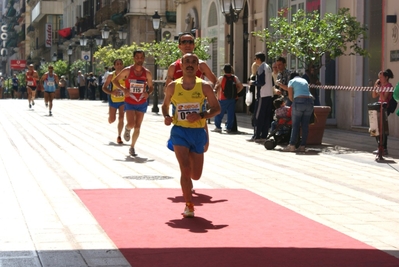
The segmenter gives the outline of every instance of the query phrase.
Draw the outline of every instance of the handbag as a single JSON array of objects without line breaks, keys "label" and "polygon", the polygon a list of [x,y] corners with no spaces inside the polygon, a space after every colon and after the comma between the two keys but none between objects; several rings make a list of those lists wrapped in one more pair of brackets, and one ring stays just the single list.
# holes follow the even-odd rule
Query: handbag
[{"label": "handbag", "polygon": [[252,104],[253,94],[250,90],[251,89],[247,88],[245,101],[246,105],[249,106]]}]

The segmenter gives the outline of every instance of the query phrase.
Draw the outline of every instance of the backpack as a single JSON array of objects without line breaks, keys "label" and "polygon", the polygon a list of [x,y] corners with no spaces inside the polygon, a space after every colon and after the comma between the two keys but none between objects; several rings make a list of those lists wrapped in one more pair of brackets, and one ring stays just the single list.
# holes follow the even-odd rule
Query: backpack
[{"label": "backpack", "polygon": [[237,90],[235,76],[233,75],[230,76],[224,75],[223,79],[222,84],[223,93],[226,99],[235,99],[237,96]]}]

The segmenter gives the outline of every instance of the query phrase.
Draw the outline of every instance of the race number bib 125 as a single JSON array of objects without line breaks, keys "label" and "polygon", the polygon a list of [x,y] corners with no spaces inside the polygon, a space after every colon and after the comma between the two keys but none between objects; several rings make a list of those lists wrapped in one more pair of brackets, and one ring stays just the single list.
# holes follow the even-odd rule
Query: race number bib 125
[{"label": "race number bib 125", "polygon": [[191,113],[200,113],[200,103],[182,103],[177,106],[177,110],[178,118],[179,121],[183,121],[186,120],[187,115]]}]

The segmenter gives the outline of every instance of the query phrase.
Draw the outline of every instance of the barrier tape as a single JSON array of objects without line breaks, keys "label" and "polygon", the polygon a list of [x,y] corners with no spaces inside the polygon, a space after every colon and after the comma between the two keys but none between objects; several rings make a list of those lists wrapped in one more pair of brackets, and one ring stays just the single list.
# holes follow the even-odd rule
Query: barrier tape
[{"label": "barrier tape", "polygon": [[337,90],[356,91],[365,91],[369,92],[373,91],[380,92],[394,92],[394,87],[372,87],[352,86],[346,86],[328,85],[311,85],[308,87],[316,89],[333,90]]},{"label": "barrier tape", "polygon": [[[394,87],[382,87],[384,88],[378,87],[372,87],[352,86],[348,86],[328,85],[309,85],[310,88],[328,90],[337,90],[356,91],[364,91],[369,92],[373,91],[380,92],[394,92]],[[251,85],[244,83],[243,84],[244,86],[248,87]]]}]

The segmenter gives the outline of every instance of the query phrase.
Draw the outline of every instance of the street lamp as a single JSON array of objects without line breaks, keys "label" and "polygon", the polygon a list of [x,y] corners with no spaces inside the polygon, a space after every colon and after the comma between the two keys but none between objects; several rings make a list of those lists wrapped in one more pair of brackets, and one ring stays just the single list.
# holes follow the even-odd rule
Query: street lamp
[{"label": "street lamp", "polygon": [[[161,21],[161,18],[156,9],[154,16],[153,14],[152,19],[153,28],[155,32],[155,41],[157,44],[159,40],[158,38]],[[155,81],[154,96],[153,103],[152,112],[157,113],[159,112],[158,103],[158,85]],[[158,63],[154,62],[154,75],[156,81],[157,79],[157,64]]]},{"label": "street lamp", "polygon": [[229,48],[229,60],[231,65],[234,65],[233,61],[234,59],[234,55],[233,51],[234,45],[234,23],[238,21],[239,17],[239,14],[243,8],[243,0],[220,0],[221,11],[224,16],[225,16],[226,24],[230,25],[230,31],[229,36],[230,42],[228,42],[230,47]]},{"label": "street lamp", "polygon": [[126,41],[127,35],[127,31],[124,26],[121,26],[118,32],[119,38],[121,41],[121,45],[124,44],[125,39]]},{"label": "street lamp", "polygon": [[110,30],[108,26],[107,25],[106,23],[101,31],[102,39],[106,40],[107,39],[109,38]]},{"label": "street lamp", "polygon": [[56,52],[54,52],[52,57],[52,61],[55,62],[57,61],[57,58],[58,56]]},{"label": "street lamp", "polygon": [[41,66],[43,66],[46,62],[44,58],[41,58],[40,63]]}]

